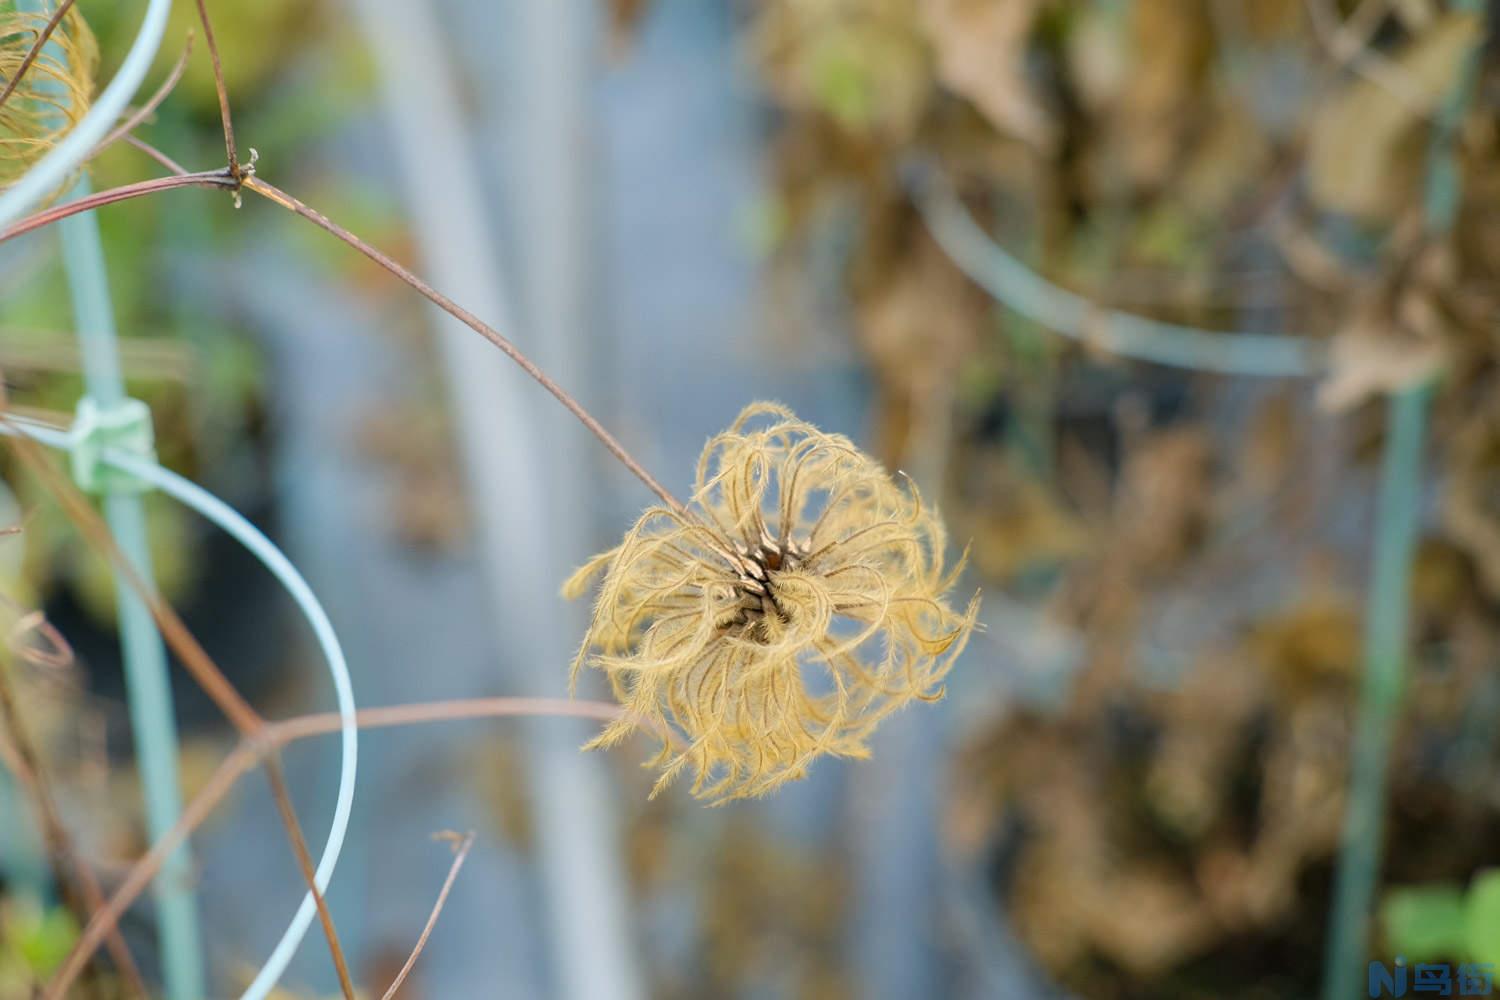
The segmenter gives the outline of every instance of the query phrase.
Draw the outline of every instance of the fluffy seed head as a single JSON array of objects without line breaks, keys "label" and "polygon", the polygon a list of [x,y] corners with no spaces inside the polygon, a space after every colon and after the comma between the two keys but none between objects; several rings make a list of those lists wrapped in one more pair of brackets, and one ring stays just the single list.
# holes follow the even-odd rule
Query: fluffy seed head
[{"label": "fluffy seed head", "polygon": [[[0,191],[13,184],[83,117],[91,103],[98,60],[97,44],[77,5],[67,11],[46,45],[0,108]],[[48,5],[44,14],[18,11],[13,3],[0,4],[0,93],[19,72],[34,43],[47,24],[55,5]]]},{"label": "fluffy seed head", "polygon": [[810,762],[822,754],[862,758],[869,734],[886,714],[911,701],[940,699],[942,680],[974,629],[978,595],[958,614],[943,599],[958,570],[942,571],[945,535],[941,522],[909,483],[902,485],[842,435],[825,434],[778,405],[759,402],[746,409],[729,429],[709,442],[699,462],[694,496],[683,513],[658,506],[647,510],[619,546],[592,559],[564,585],[564,595],[575,598],[603,574],[590,626],[573,668],[574,680],[585,665],[604,671],[627,712],[588,746],[609,746],[641,726],[663,737],[656,793],[687,768],[694,773],[693,794],[717,802],[761,794],[804,775]]}]

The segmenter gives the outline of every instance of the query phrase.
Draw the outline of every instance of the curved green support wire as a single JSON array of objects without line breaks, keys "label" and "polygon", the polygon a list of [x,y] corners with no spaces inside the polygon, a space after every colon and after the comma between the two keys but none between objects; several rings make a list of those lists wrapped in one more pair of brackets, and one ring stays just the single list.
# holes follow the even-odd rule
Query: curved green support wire
[{"label": "curved green support wire", "polygon": [[[268,539],[223,502],[156,464],[152,455],[110,449],[106,440],[95,459],[125,475],[101,478],[106,520],[123,555],[144,581],[153,579],[137,483],[149,483],[199,511],[247,546],[287,589],[311,624],[331,671],[341,721],[342,757],[339,787],[330,832],[313,878],[320,892],[326,890],[340,855],[351,816],[357,757],[357,721],[349,673],[332,625],[300,573]],[[145,790],[148,825],[154,841],[170,831],[181,813],[174,716],[163,641],[143,601],[116,575],[117,598],[132,722]],[[131,401],[125,395],[102,246],[93,212],[60,221],[64,257],[82,353],[87,397],[95,412],[114,416]],[[141,27],[117,74],[80,123],[20,181],[0,193],[0,225],[13,220],[74,171],[121,114],[143,80],[159,47],[172,0],[149,0]],[[186,844],[163,867],[155,883],[166,994],[169,1000],[199,1000],[206,995],[200,934]],[[271,953],[241,998],[259,1000],[270,993],[306,935],[317,907],[309,890]],[[0,427],[0,436],[20,426],[29,436],[71,452],[101,444],[81,436],[13,419]],[[89,193],[86,177],[72,191],[75,197]],[[47,0],[17,0],[41,12]],[[149,443],[149,420],[142,425]]]},{"label": "curved green support wire", "polygon": [[[313,879],[320,892],[326,890],[340,857],[351,817],[357,767],[358,723],[351,679],[341,645],[330,620],[309,585],[284,554],[259,529],[217,497],[175,473],[133,453],[107,447],[100,450],[97,461],[163,492],[194,510],[238,541],[282,584],[311,627],[330,674],[340,719],[341,759],[339,784],[332,823]],[[270,993],[303,940],[315,914],[316,902],[308,891],[272,953],[241,996],[241,1000],[262,1000]],[[77,429],[65,430],[23,418],[11,417],[0,423],[0,436],[23,434],[47,446],[75,453],[85,444]]]},{"label": "curved green support wire", "polygon": [[1327,367],[1326,344],[1308,337],[1266,333],[1213,331],[1162,321],[1104,307],[1048,281],[991,239],[965,208],[957,194],[932,164],[916,160],[903,170],[907,184],[930,235],[963,272],[1005,306],[1055,332],[1124,357],[1207,372],[1260,376],[1310,376],[1323,374]]},{"label": "curved green support wire", "polygon": [[[1363,995],[1361,983],[1382,852],[1388,762],[1400,705],[1408,637],[1410,574],[1420,526],[1420,494],[1426,418],[1434,386],[1426,383],[1390,396],[1371,584],[1366,605],[1364,665],[1352,757],[1349,800],[1338,865],[1325,961],[1324,1000],[1344,1000]],[[930,234],[961,270],[1004,305],[1058,333],[1127,357],[1202,371],[1259,376],[1316,376],[1328,370],[1327,347],[1315,340],[1292,336],[1208,331],[1103,308],[1046,280],[993,241],[969,214],[958,197],[931,164],[918,161],[907,168],[905,180]],[[1423,208],[1429,233],[1449,231],[1459,205],[1460,187],[1453,142],[1478,78],[1478,44],[1463,61],[1432,133]],[[1483,13],[1483,0],[1455,0],[1454,10]]]},{"label": "curved green support wire", "polygon": [[[114,584],[133,738],[144,791],[147,826],[152,841],[168,833],[182,813],[176,726],[164,643],[144,602],[117,572]],[[95,215],[85,212],[59,222],[64,262],[83,361],[86,394],[105,413],[124,404],[126,399],[104,257]],[[16,184],[0,194],[0,220],[19,213],[71,173],[114,122],[141,83],[158,48],[171,0],[151,0],[138,35],[118,73],[77,126]],[[168,859],[154,883],[164,984],[168,1000],[196,1000],[204,995],[204,971],[190,857],[186,845]],[[125,559],[142,580],[154,580],[140,497],[117,481],[102,490],[104,517]],[[50,8],[45,0],[20,0],[18,7],[46,15]],[[87,195],[90,186],[85,176],[74,186],[74,196]],[[61,48],[50,42],[55,58],[64,59]]]},{"label": "curved green support wire", "polygon": [[1366,602],[1364,665],[1352,754],[1349,800],[1343,828],[1326,960],[1325,1000],[1346,1000],[1359,996],[1383,845],[1388,761],[1402,700],[1404,664],[1408,643],[1410,573],[1420,525],[1420,499],[1426,417],[1432,388],[1424,385],[1392,396],[1382,466],[1372,584]]}]

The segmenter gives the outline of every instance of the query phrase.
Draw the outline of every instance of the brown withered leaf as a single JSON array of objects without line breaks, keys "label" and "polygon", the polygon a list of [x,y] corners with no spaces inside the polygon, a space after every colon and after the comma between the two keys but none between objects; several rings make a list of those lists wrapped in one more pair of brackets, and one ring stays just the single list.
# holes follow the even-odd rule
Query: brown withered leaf
[{"label": "brown withered leaf", "polygon": [[1206,433],[1197,427],[1162,431],[1141,442],[1127,462],[1119,508],[1119,539],[1128,551],[1128,560],[1146,574],[1159,573],[1180,562],[1202,538],[1212,511],[1212,445]]},{"label": "brown withered leaf", "polygon": [[1248,110],[1237,101],[1216,101],[1213,115],[1202,138],[1195,144],[1183,165],[1175,196],[1199,218],[1220,219],[1245,190],[1264,176],[1270,166],[1272,150],[1266,136]]},{"label": "brown withered leaf", "polygon": [[452,550],[467,536],[468,516],[464,491],[444,413],[426,404],[412,403],[394,406],[363,416],[355,431],[355,446],[364,456],[385,466],[389,476],[389,523],[395,535],[409,545],[426,551]]},{"label": "brown withered leaf", "polygon": [[1208,655],[1176,688],[1163,691],[1151,698],[1151,709],[1164,725],[1152,759],[1145,771],[1143,793],[1152,816],[1179,837],[1199,839],[1223,818],[1231,792],[1223,777],[1234,769],[1235,759],[1242,750],[1243,734],[1264,705],[1265,675],[1247,668],[1242,656]]},{"label": "brown withered leaf", "polygon": [[824,114],[848,132],[897,143],[914,131],[932,88],[930,54],[917,26],[917,10],[913,0],[838,0],[832,3],[803,0],[775,0],[764,5],[751,30],[750,49],[774,95],[787,107]]},{"label": "brown withered leaf", "polygon": [[1330,372],[1318,390],[1318,403],[1329,411],[1344,412],[1380,393],[1400,391],[1433,378],[1450,363],[1453,324],[1444,305],[1454,278],[1451,247],[1440,242],[1418,247],[1353,297],[1345,324],[1334,336],[1330,351]]},{"label": "brown withered leaf", "polygon": [[1406,82],[1400,96],[1368,77],[1353,78],[1318,110],[1311,128],[1307,165],[1309,197],[1321,208],[1372,223],[1388,223],[1414,204],[1425,168],[1425,120],[1456,81],[1464,56],[1480,40],[1483,24],[1480,14],[1454,11],[1436,19],[1394,56],[1390,63]]},{"label": "brown withered leaf", "polygon": [[900,253],[878,266],[879,274],[871,274],[865,282],[867,288],[858,303],[858,333],[861,344],[877,370],[883,383],[911,396],[931,392],[937,385],[951,383],[960,364],[973,352],[984,322],[986,303],[930,237],[923,232],[912,232]]},{"label": "brown withered leaf", "polygon": [[921,5],[923,25],[936,53],[938,78],[948,88],[969,100],[999,131],[1016,137],[1044,151],[1052,148],[1056,139],[1055,128],[1040,103],[1026,76],[1026,47],[1041,7],[1037,0],[927,0]]},{"label": "brown withered leaf", "polygon": [[1142,0],[1131,5],[1130,42],[1134,58],[1116,114],[1110,117],[1110,145],[1118,151],[1119,165],[1134,185],[1154,186],[1166,181],[1180,153],[1194,107],[1201,94],[1211,55],[1211,38],[1204,5],[1190,0]]},{"label": "brown withered leaf", "polygon": [[[970,537],[975,565],[989,578],[1001,580],[1010,579],[1028,570],[1055,565],[1084,555],[1091,544],[1086,526],[1043,485],[1022,475],[1009,463],[993,463],[986,477],[989,481],[982,492],[988,502],[968,513],[964,526]],[[1005,482],[1004,488],[994,484]]]},{"label": "brown withered leaf", "polygon": [[1112,106],[1123,90],[1130,70],[1129,40],[1122,28],[1120,10],[1104,5],[1089,4],[1080,6],[1073,15],[1076,19],[1064,40],[1070,77],[1081,105],[1092,114],[1100,114]]},{"label": "brown withered leaf", "polygon": [[1334,688],[1341,691],[1349,684],[1357,671],[1361,639],[1359,614],[1356,605],[1347,598],[1328,589],[1302,594],[1295,606],[1258,624],[1248,636],[1248,648],[1268,676],[1275,692],[1288,701],[1295,701],[1313,690]]}]

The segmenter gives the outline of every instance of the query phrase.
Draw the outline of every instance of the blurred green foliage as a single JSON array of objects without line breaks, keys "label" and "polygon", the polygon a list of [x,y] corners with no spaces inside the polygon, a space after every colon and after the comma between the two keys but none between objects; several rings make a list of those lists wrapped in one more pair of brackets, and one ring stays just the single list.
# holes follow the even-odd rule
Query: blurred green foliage
[{"label": "blurred green foliage", "polygon": [[8,897],[0,905],[0,996],[11,997],[28,996],[33,984],[46,980],[60,965],[79,937],[79,926],[70,911],[60,906],[44,906],[34,901]]},{"label": "blurred green foliage", "polygon": [[1384,900],[1381,915],[1387,943],[1392,952],[1415,962],[1449,959],[1500,964],[1500,870],[1487,870],[1476,875],[1465,891],[1456,886],[1440,884],[1407,887],[1391,890]]},{"label": "blurred green foliage", "polygon": [[[151,405],[162,463],[228,493],[231,502],[257,499],[233,495],[247,481],[225,482],[226,473],[263,445],[263,365],[250,334],[224,319],[208,294],[182,294],[178,263],[198,268],[233,259],[258,232],[249,213],[233,212],[223,194],[189,191],[120,203],[98,214],[129,392]],[[315,4],[273,0],[257,4],[228,4],[216,11],[216,36],[243,148],[255,146],[282,175],[324,166],[318,159],[329,133],[355,119],[367,102],[373,74],[362,48]],[[0,317],[0,366],[10,404],[49,419],[67,421],[84,389],[72,337],[67,280],[55,251],[55,236],[33,238],[31,255],[3,277],[4,310]],[[162,50],[142,97],[160,84],[183,53],[190,33],[195,36],[186,72],[173,93],[136,133],[193,170],[223,163],[223,142],[211,67],[193,3],[175,5]],[[27,510],[23,580],[6,582],[9,595],[28,604],[40,603],[57,586],[67,586],[103,622],[113,618],[113,588],[106,560],[88,549],[61,513],[18,468],[14,456],[4,456],[0,468]],[[159,583],[167,597],[180,597],[194,580],[197,525],[189,513],[155,495],[147,497],[148,534]],[[139,11],[131,6],[90,5],[86,13],[101,45],[101,85],[108,80],[139,27]],[[161,174],[160,168],[136,149],[119,143],[89,165],[93,186],[102,189]],[[348,270],[351,256],[334,242],[289,225],[291,251],[329,269]],[[334,208],[355,207],[358,222],[389,229],[393,214],[361,185],[333,184]]]}]

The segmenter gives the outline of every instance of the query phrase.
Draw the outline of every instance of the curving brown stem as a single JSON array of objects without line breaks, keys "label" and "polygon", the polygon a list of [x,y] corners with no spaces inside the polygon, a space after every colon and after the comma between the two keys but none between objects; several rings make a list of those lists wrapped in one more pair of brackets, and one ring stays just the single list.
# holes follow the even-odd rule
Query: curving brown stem
[{"label": "curving brown stem", "polygon": [[242,179],[242,169],[239,161],[228,96],[220,58],[212,25],[204,0],[197,0],[199,20],[204,32],[206,45],[209,50],[216,92],[220,108],[221,120],[230,175],[237,180]]},{"label": "curving brown stem", "polygon": [[321,891],[317,886],[315,865],[299,821],[292,805],[279,755],[273,753],[266,756],[262,763],[304,881],[314,896],[318,916],[326,937],[334,946],[331,950],[337,976],[344,996],[353,998],[356,994],[345,956],[341,948],[337,946],[338,936],[332,918]]},{"label": "curving brown stem", "polygon": [[[96,550],[105,553],[119,571],[122,581],[141,597],[169,646],[199,685],[241,734],[242,740],[257,746],[264,743],[268,724],[235,689],[171,607],[137,573],[118,548],[106,524],[79,490],[40,454],[40,447],[23,435],[11,440],[18,454],[58,502],[78,530],[89,540]],[[356,998],[347,975],[341,946],[323,895],[313,880],[310,865],[303,868],[337,968],[345,969],[341,980],[346,1000]],[[301,857],[308,850],[287,791],[274,762],[266,762],[273,794],[295,852]]]},{"label": "curving brown stem", "polygon": [[[155,112],[176,87],[185,71],[193,46],[193,34],[189,30],[183,51],[167,77],[147,101],[124,119],[91,150],[83,162],[87,163],[95,158],[117,141],[132,139],[130,133]],[[173,164],[168,167],[176,174],[187,174],[186,170]]]},{"label": "curving brown stem", "polygon": [[[244,739],[224,760],[184,810],[178,822],[134,864],[107,903],[95,912],[45,991],[43,1000],[61,1000],[126,910],[140,897],[168,857],[201,825],[238,782],[270,754],[297,740],[338,732],[342,723],[337,713],[319,713],[268,723],[258,737]],[[360,710],[356,722],[361,730],[467,719],[527,717],[568,717],[615,721],[627,714],[618,705],[562,699],[493,697],[465,700],[412,704]]]},{"label": "curving brown stem", "polygon": [[413,968],[425,947],[455,881],[475,841],[475,834],[470,832],[462,837],[451,833],[446,836],[455,843],[455,855],[427,921],[411,953],[383,995],[381,1000],[393,1000]]},{"label": "curving brown stem", "polygon": [[658,481],[577,401],[533,362],[510,340],[428,284],[408,269],[327,217],[289,194],[249,173],[242,179],[244,187],[293,212],[344,242],[408,285],[435,305],[479,334],[501,351],[554,397],[592,433],[612,455],[674,511],[685,513],[683,505]]},{"label": "curving brown stem", "polygon": [[214,187],[233,191],[238,185],[225,168],[158,178],[96,192],[84,197],[55,206],[23,219],[0,231],[0,244],[72,216],[108,205],[173,189],[191,187]]},{"label": "curving brown stem", "polygon": [[115,929],[124,913],[145,890],[165,862],[212,812],[244,774],[256,766],[258,759],[252,744],[243,743],[226,758],[197,795],[190,801],[173,828],[153,845],[149,852],[132,867],[105,905],[96,912],[85,927],[78,940],[43,992],[43,1000],[65,1000],[69,990],[106,935]]},{"label": "curving brown stem", "polygon": [[[40,756],[28,730],[5,668],[0,665],[0,746],[9,751],[0,755],[31,802],[42,830],[48,854],[55,868],[55,880],[66,896],[74,897],[69,887],[75,887],[81,897],[70,900],[84,919],[90,919],[104,907],[103,893],[94,871],[79,854],[54,800]],[[117,928],[111,928],[107,943],[116,968],[133,995],[148,1000],[150,995],[129,950]]]}]

